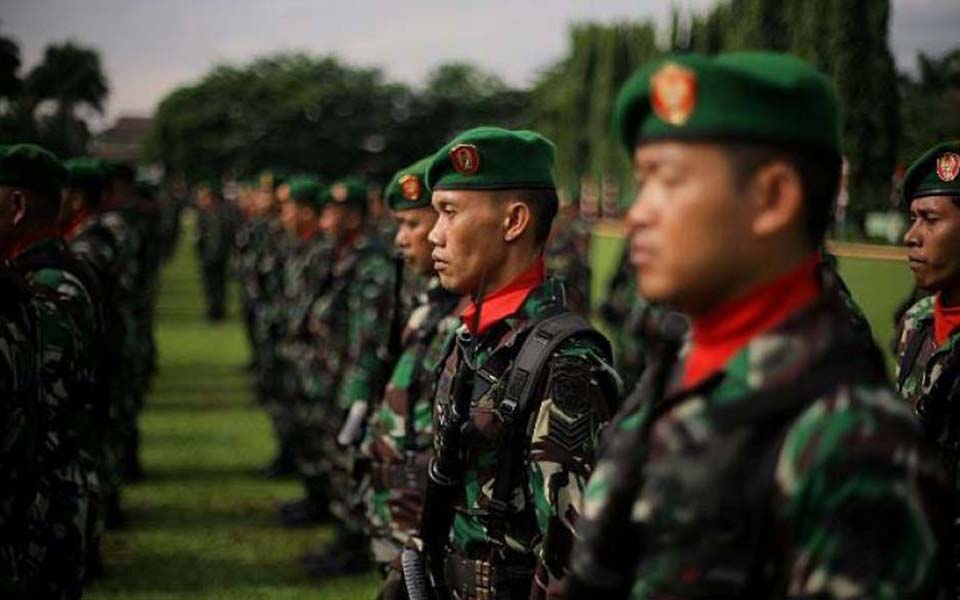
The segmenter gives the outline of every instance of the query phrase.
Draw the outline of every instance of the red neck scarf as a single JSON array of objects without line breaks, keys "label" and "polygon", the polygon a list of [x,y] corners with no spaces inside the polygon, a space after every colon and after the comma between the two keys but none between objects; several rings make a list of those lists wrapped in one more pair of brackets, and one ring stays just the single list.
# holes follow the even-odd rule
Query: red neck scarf
[{"label": "red neck scarf", "polygon": [[695,386],[721,370],[733,355],[748,344],[751,339],[774,328],[799,309],[813,301],[820,294],[820,284],[818,276],[819,256],[813,256],[794,269],[772,281],[756,287],[739,298],[730,301],[692,322],[692,347],[685,366],[683,386],[686,390]]},{"label": "red neck scarf", "polygon": [[960,305],[947,307],[943,306],[942,301],[942,294],[937,294],[934,303],[934,337],[937,347],[941,346],[947,341],[950,336],[960,325]]},{"label": "red neck scarf", "polygon": [[21,239],[14,244],[0,257],[4,260],[10,260],[15,258],[27,249],[37,243],[50,238],[58,237],[59,233],[56,227],[49,227],[47,228],[42,228],[24,235]]},{"label": "red neck scarf", "polygon": [[478,330],[473,332],[473,322],[477,309],[475,302],[471,302],[461,314],[461,321],[469,327],[473,335],[481,335],[497,322],[517,312],[533,289],[542,284],[546,280],[544,259],[541,255],[529,267],[519,274],[510,282],[495,292],[488,294],[483,300],[483,305]]},{"label": "red neck scarf", "polygon": [[73,236],[78,228],[91,216],[92,211],[85,207],[78,211],[74,217],[61,229],[61,235],[68,239],[72,239]]}]

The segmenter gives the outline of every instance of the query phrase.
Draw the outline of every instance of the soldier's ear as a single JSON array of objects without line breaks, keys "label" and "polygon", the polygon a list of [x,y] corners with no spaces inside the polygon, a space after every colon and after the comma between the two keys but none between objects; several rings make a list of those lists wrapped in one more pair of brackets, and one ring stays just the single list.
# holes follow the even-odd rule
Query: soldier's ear
[{"label": "soldier's ear", "polygon": [[521,201],[509,201],[506,208],[504,239],[508,243],[513,242],[520,238],[524,232],[530,225],[532,217],[530,207],[525,203]]}]

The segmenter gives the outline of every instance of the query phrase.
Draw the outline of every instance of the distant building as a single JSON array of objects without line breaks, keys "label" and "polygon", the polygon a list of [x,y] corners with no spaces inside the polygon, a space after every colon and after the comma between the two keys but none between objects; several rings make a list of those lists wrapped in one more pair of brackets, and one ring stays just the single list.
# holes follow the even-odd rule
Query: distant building
[{"label": "distant building", "polygon": [[113,126],[101,132],[94,137],[92,148],[95,155],[105,159],[138,162],[140,158],[142,148],[152,125],[152,118],[146,117],[125,116],[118,118]]}]

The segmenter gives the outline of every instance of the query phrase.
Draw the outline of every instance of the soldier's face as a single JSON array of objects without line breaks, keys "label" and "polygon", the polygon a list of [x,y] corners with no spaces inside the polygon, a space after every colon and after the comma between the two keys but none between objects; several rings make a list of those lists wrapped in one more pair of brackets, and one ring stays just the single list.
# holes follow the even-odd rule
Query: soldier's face
[{"label": "soldier's face", "polygon": [[281,212],[281,222],[285,230],[291,235],[296,235],[297,230],[298,218],[297,207],[292,203],[289,202],[282,205]]},{"label": "soldier's face", "polygon": [[25,194],[20,190],[6,186],[0,186],[0,257],[13,245],[19,235],[18,226],[22,221],[26,208]]},{"label": "soldier's face", "polygon": [[955,293],[960,290],[960,210],[950,196],[931,196],[914,199],[910,207],[912,224],[903,238],[908,248],[908,263],[918,286],[933,291],[947,291]]},{"label": "soldier's face", "polygon": [[462,294],[474,294],[478,292],[483,274],[494,272],[506,261],[506,243],[504,239],[504,225],[505,221],[503,205],[489,192],[457,190],[438,190],[433,193],[432,203],[438,214],[437,221],[427,238],[435,247],[432,254],[435,269],[444,288]]},{"label": "soldier's face", "polygon": [[298,235],[305,236],[312,234],[318,227],[319,221],[317,212],[312,206],[304,205],[295,205],[296,221],[296,227]]},{"label": "soldier's face", "polygon": [[433,261],[432,254],[434,247],[430,242],[428,237],[438,218],[438,214],[431,206],[395,212],[393,214],[398,224],[398,228],[394,241],[396,248],[402,255],[407,266],[417,274],[424,276],[433,273]]},{"label": "soldier's face", "polygon": [[639,146],[633,155],[638,187],[637,195],[626,217],[629,239],[631,260],[636,270],[639,291],[646,299],[667,304],[694,315],[706,310],[729,293],[743,277],[744,240],[750,236],[748,217],[737,201],[733,175],[722,149],[706,144],[659,142]]}]

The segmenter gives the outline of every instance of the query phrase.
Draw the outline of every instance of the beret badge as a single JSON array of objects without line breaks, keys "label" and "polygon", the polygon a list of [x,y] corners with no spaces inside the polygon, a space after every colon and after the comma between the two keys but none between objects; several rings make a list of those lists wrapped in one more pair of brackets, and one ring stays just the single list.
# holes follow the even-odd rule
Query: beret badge
[{"label": "beret badge", "polygon": [[458,144],[450,150],[449,155],[454,168],[462,175],[475,175],[479,170],[479,155],[476,146],[472,144]]},{"label": "beret badge", "polygon": [[420,179],[416,175],[410,174],[406,174],[399,179],[399,184],[403,197],[410,201],[417,201],[421,194],[422,189]]},{"label": "beret badge", "polygon": [[960,173],[960,155],[953,152],[947,152],[938,157],[936,165],[937,176],[944,182],[950,182],[957,178]]},{"label": "beret badge", "polygon": [[682,126],[687,122],[696,105],[697,87],[696,75],[693,71],[674,63],[667,63],[650,78],[652,108],[660,119],[675,126]]}]

